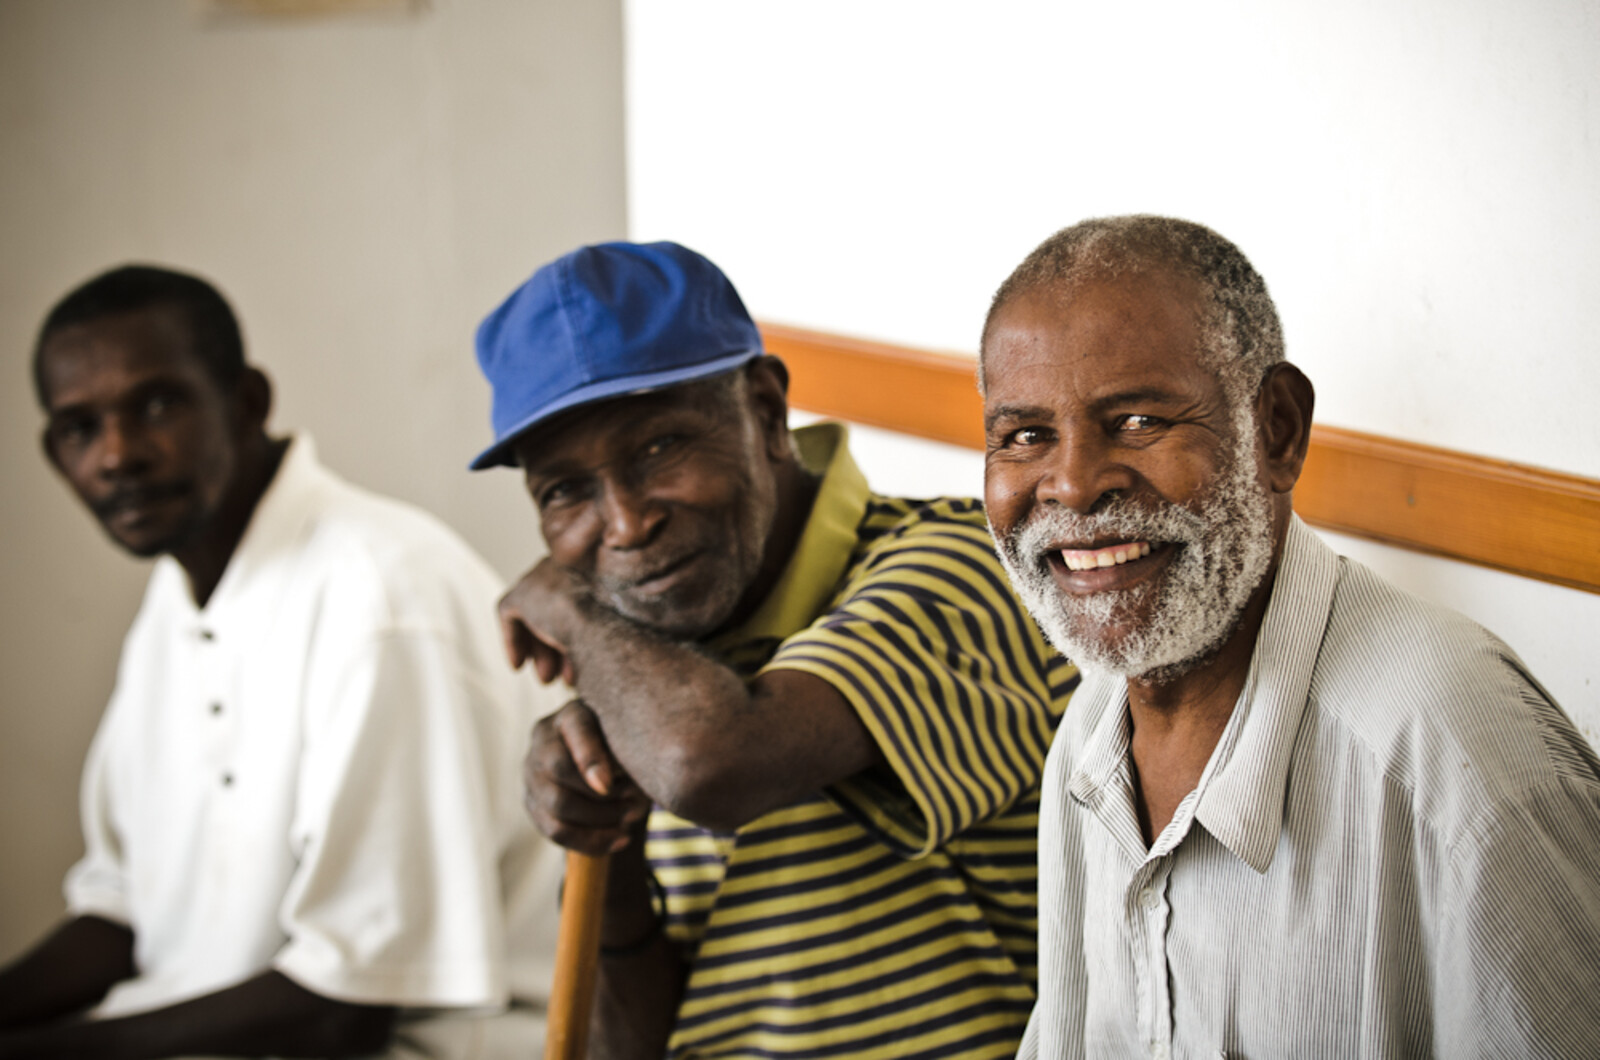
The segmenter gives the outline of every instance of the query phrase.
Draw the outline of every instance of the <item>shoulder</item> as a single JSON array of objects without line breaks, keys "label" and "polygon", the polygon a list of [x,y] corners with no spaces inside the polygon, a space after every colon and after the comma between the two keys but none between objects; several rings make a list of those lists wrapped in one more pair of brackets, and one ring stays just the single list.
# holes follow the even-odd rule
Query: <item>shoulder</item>
[{"label": "shoulder", "polygon": [[370,605],[380,620],[398,626],[456,623],[467,617],[489,624],[500,589],[500,579],[457,533],[432,514],[410,504],[373,493],[331,477],[317,493],[306,528],[289,560],[305,579],[323,584],[321,591]]},{"label": "shoulder", "polygon": [[1352,560],[1344,559],[1312,678],[1310,698],[1317,719],[1337,725],[1373,759],[1375,767],[1387,780],[1408,790],[1419,814],[1447,831],[1473,827],[1472,823],[1548,788],[1574,784],[1600,791],[1600,761],[1569,719],[1541,687],[1514,652],[1496,636],[1464,616],[1411,595]]},{"label": "shoulder", "polygon": [[861,523],[841,598],[846,598],[864,583],[885,579],[931,591],[998,596],[1008,607],[1015,606],[1002,568],[995,553],[982,506],[978,500],[963,498],[943,498],[924,500],[872,496]]}]

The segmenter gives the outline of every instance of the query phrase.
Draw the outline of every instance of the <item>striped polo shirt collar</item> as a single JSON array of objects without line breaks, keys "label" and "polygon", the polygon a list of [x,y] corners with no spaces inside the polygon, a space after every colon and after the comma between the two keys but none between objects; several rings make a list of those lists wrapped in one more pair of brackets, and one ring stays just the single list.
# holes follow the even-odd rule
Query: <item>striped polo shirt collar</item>
[{"label": "striped polo shirt collar", "polygon": [[1339,556],[1293,516],[1246,682],[1235,711],[1206,769],[1195,817],[1210,834],[1260,874],[1267,872],[1282,834],[1287,780],[1295,744],[1309,698],[1311,680],[1339,576]]},{"label": "striped polo shirt collar", "polygon": [[749,619],[739,627],[719,635],[711,643],[712,650],[723,650],[758,639],[783,639],[808,626],[832,598],[847,569],[857,542],[857,530],[866,512],[870,492],[865,478],[848,451],[846,426],[838,423],[821,423],[792,431],[803,467],[823,477],[796,549],[773,589]]}]

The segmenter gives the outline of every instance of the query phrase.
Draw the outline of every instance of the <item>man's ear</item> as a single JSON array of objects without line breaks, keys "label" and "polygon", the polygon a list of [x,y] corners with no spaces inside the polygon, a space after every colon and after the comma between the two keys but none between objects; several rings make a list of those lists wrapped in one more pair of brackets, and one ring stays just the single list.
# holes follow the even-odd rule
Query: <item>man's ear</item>
[{"label": "man's ear", "polygon": [[787,390],[789,378],[786,366],[776,356],[764,355],[746,365],[747,397],[761,425],[769,457],[776,460],[792,458],[793,451],[789,437],[787,421]]},{"label": "man's ear", "polygon": [[1292,364],[1281,362],[1269,369],[1257,397],[1257,422],[1267,480],[1273,491],[1284,495],[1290,492],[1300,476],[1308,448],[1315,400],[1314,389],[1309,379]]},{"label": "man's ear", "polygon": [[269,378],[259,369],[246,365],[236,385],[234,394],[235,408],[238,415],[238,424],[247,435],[264,431],[266,422],[272,408],[273,390]]}]

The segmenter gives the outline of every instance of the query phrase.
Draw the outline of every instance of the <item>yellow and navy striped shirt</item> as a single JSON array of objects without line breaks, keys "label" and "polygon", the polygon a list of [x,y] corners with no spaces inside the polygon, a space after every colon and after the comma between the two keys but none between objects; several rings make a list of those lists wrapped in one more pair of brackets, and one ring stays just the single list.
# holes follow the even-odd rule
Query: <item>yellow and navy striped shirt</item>
[{"label": "yellow and navy striped shirt", "polygon": [[843,427],[823,425],[795,432],[802,459],[825,475],[800,543],[774,591],[748,623],[705,646],[748,678],[769,669],[802,670],[827,680],[853,705],[888,764],[728,833],[708,831],[658,809],[652,817],[647,854],[661,888],[668,934],[690,953],[690,972],[669,1052],[672,1057],[794,1058],[1010,1057],[1033,1005],[1036,976],[1036,837],[1039,778],[1052,732],[1077,680],[1076,669],[1049,648],[1014,596],[992,549],[980,502],[965,499],[899,500],[872,495],[845,448]]}]

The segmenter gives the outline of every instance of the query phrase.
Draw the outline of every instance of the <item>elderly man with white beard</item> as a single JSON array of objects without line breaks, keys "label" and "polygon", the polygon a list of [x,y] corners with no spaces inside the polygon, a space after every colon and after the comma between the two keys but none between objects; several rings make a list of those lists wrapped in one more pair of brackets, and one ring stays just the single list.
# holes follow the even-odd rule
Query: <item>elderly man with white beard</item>
[{"label": "elderly man with white beard", "polygon": [[1040,994],[1019,1057],[1579,1056],[1600,1048],[1600,760],[1508,646],[1464,618],[1411,597],[1326,546],[1291,513],[1291,493],[1306,454],[1314,389],[1284,357],[1280,323],[1263,281],[1235,245],[1193,223],[1143,216],[1090,220],[1051,236],[996,292],[984,330],[981,367],[987,437],[986,496],[990,526],[1014,585],[1056,647],[1091,672],[1048,753],[1040,836]]}]

